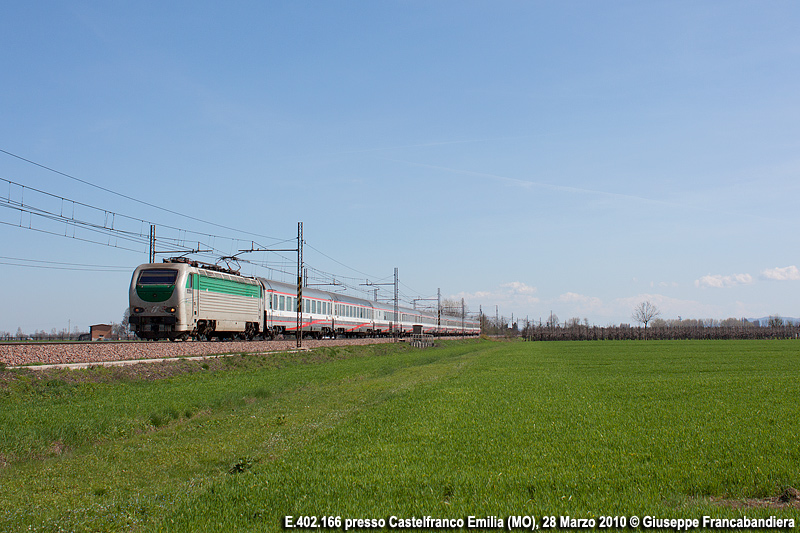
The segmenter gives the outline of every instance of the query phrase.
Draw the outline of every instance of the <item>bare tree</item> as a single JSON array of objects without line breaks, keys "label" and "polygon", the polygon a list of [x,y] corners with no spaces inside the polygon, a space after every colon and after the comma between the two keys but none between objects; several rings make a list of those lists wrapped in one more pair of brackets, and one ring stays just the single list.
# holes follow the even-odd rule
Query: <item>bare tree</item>
[{"label": "bare tree", "polygon": [[465,303],[462,308],[462,301],[453,299],[441,299],[441,309],[442,313],[446,315],[459,317],[462,315],[462,309],[465,314],[470,311],[468,307]]},{"label": "bare tree", "polygon": [[648,323],[653,319],[660,316],[661,312],[657,307],[649,301],[642,302],[635,307],[632,316],[633,320],[644,325],[645,333],[645,339],[648,337],[646,332]]},{"label": "bare tree", "polygon": [[567,322],[567,327],[573,329],[578,328],[581,324],[581,319],[578,317],[571,317]]},{"label": "bare tree", "polygon": [[778,327],[782,327],[786,324],[785,323],[783,319],[780,315],[770,315],[768,319],[768,326],[772,328]]}]

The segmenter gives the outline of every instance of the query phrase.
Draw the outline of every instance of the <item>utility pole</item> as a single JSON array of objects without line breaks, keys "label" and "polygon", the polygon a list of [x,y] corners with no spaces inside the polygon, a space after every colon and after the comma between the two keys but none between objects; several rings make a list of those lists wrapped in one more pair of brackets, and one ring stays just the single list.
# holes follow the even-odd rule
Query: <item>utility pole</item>
[{"label": "utility pole", "polygon": [[442,312],[441,299],[441,290],[439,287],[437,290],[437,338],[441,331],[441,316]]},{"label": "utility pole", "polygon": [[[394,273],[394,283],[373,283],[368,280],[364,283],[359,285],[365,286],[394,285],[394,299],[393,297],[394,305],[394,318],[389,327],[394,338],[394,342],[397,342],[396,332],[397,324],[399,320],[398,311],[399,313],[398,296],[399,287],[398,284],[398,268],[395,266]],[[374,300],[378,302],[378,287],[374,289]]]},{"label": "utility pole", "polygon": [[463,297],[461,300],[461,319],[462,338],[465,334],[465,305]]},{"label": "utility pole", "polygon": [[302,327],[303,305],[302,295],[303,283],[303,223],[298,221],[297,252],[297,307],[296,330],[296,345],[298,348],[302,347]]},{"label": "utility pole", "polygon": [[303,277],[303,222],[298,222],[297,249],[266,249],[264,248],[254,249],[254,243],[251,244],[251,249],[245,250],[239,250],[240,253],[251,252],[297,252],[297,295],[296,338],[296,345],[298,348],[302,347],[302,322],[303,304],[302,299]]},{"label": "utility pole", "polygon": [[172,253],[183,254],[207,252],[211,252],[213,250],[206,250],[200,249],[200,245],[199,241],[197,249],[191,250],[170,250],[156,251],[156,226],[153,224],[150,225],[149,246],[149,263],[155,263],[156,259],[156,254],[167,254]]},{"label": "utility pole", "polygon": [[149,252],[149,263],[155,263],[155,225],[151,223],[150,228],[149,245],[150,243]]},{"label": "utility pole", "polygon": [[[394,272],[394,304],[395,326],[399,321],[399,290],[398,273],[398,269],[399,268],[395,267]],[[398,342],[398,335],[396,332],[394,335],[394,342]]]}]

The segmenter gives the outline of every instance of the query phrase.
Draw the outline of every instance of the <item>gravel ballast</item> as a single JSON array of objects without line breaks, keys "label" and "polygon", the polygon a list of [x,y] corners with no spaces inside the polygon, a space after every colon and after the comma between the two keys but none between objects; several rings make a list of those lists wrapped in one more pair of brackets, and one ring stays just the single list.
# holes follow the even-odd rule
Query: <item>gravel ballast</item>
[{"label": "gravel ballast", "polygon": [[[245,353],[282,351],[296,348],[296,340],[289,340],[238,342],[128,342],[56,343],[51,344],[41,343],[0,345],[0,363],[9,366],[40,364],[96,363],[112,361],[167,358],[191,356],[202,356],[232,353]],[[392,338],[371,338],[369,339],[349,339],[303,340],[302,347],[309,349],[322,346],[359,345],[392,342]]]}]

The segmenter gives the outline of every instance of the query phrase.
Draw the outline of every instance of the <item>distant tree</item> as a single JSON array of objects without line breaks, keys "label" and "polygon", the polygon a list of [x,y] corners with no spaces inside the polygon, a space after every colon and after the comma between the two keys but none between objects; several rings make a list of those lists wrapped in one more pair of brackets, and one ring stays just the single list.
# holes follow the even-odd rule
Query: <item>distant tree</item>
[{"label": "distant tree", "polygon": [[123,316],[121,324],[122,328],[126,333],[126,339],[127,337],[127,333],[130,329],[130,325],[129,321],[130,317],[130,308],[126,308],[123,314]]},{"label": "distant tree", "polygon": [[782,327],[784,326],[784,322],[783,318],[779,315],[770,315],[768,319],[768,326],[772,328],[778,327]]},{"label": "distant tree", "polygon": [[558,327],[559,323],[559,319],[557,315],[551,312],[550,316],[548,318],[546,325],[549,328],[554,328]]},{"label": "distant tree", "polygon": [[18,327],[16,334],[17,339],[22,339],[24,335],[23,331],[21,327]]},{"label": "distant tree", "polygon": [[[441,301],[442,313],[447,315],[460,317],[462,314],[462,301],[453,299],[444,299]],[[469,312],[468,306],[464,303],[463,310],[465,314]]]},{"label": "distant tree", "polygon": [[741,327],[742,325],[742,321],[743,320],[731,317],[721,321],[720,325],[724,327],[732,328]]},{"label": "distant tree", "polygon": [[661,328],[669,326],[668,322],[661,318],[654,318],[651,323],[651,326],[654,327]]},{"label": "distant tree", "polygon": [[657,307],[649,301],[642,302],[635,307],[632,316],[633,320],[644,325],[645,333],[645,339],[647,336],[646,332],[648,323],[653,319],[660,316],[661,312]]}]

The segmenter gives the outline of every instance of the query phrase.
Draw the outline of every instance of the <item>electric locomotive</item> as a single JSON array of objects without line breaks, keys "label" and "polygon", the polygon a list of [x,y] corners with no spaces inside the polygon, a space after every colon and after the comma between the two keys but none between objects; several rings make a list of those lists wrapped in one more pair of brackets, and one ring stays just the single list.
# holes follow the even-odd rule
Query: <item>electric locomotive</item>
[{"label": "electric locomotive", "polygon": [[175,340],[186,339],[191,336],[205,338],[242,336],[250,339],[263,331],[264,311],[263,285],[256,279],[246,277],[211,265],[173,259],[168,262],[141,265],[134,271],[129,292],[130,311],[129,322],[138,337],[145,339],[166,339]]}]

